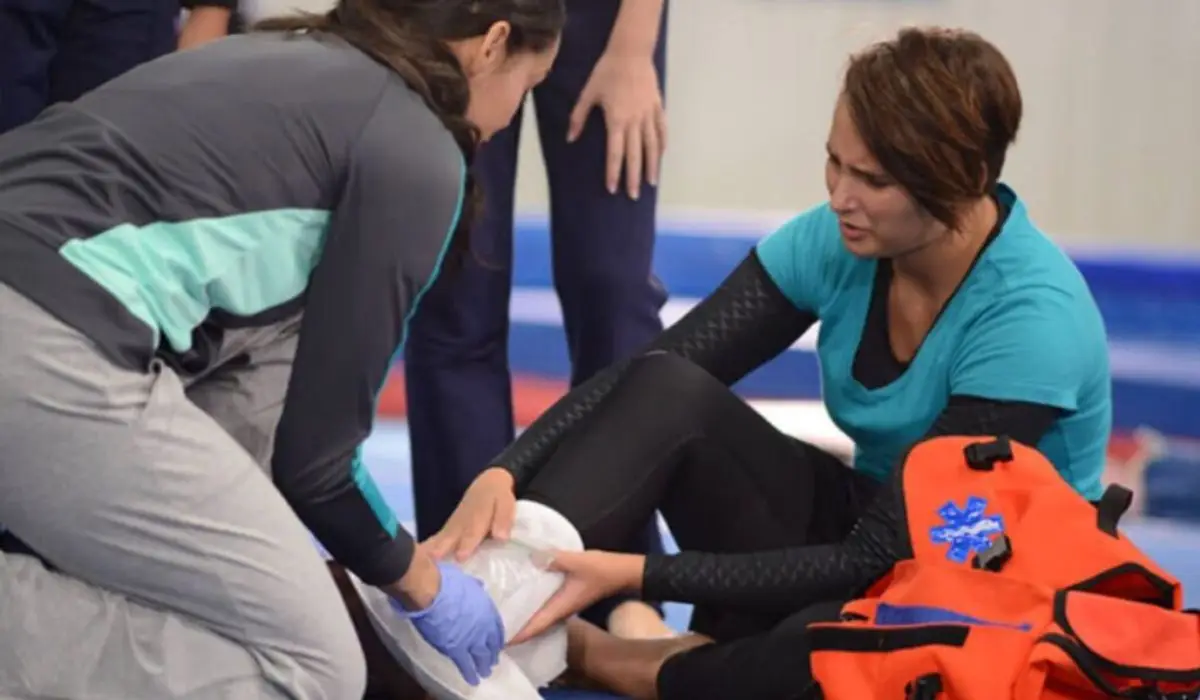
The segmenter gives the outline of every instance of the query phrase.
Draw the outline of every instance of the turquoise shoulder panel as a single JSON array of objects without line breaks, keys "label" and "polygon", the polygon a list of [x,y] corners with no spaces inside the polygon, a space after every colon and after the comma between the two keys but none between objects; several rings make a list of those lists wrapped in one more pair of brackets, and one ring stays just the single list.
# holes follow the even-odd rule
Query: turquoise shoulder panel
[{"label": "turquoise shoulder panel", "polygon": [[70,241],[59,251],[68,261],[115,296],[131,313],[153,329],[157,345],[163,338],[175,352],[190,351],[193,331],[214,309],[245,317],[273,308],[302,294],[321,253],[329,217],[327,210],[284,209],[174,223],[161,222],[143,226],[123,224],[89,238]]}]

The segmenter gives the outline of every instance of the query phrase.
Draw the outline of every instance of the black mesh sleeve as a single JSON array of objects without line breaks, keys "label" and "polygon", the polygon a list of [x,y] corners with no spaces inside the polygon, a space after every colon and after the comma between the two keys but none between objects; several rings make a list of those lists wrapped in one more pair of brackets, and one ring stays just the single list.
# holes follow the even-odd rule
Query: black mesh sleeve
[{"label": "black mesh sleeve", "polygon": [[1062,410],[1052,406],[1024,402],[1002,401],[970,396],[953,396],[926,435],[927,438],[942,435],[1005,435],[1021,443],[1032,446],[1036,445],[1062,414]]},{"label": "black mesh sleeve", "polygon": [[[899,468],[842,543],[747,554],[712,554],[696,552],[648,556],[643,581],[643,597],[649,600],[672,601],[745,609],[790,610],[826,600],[855,597],[890,570],[895,563],[912,556],[902,488]],[[926,438],[942,435],[1004,435],[1028,445],[1036,445],[1062,412],[1058,409],[1038,404],[997,401],[975,397],[954,396],[927,433]]]},{"label": "black mesh sleeve", "polygon": [[[728,385],[733,384],[789,347],[817,320],[815,315],[797,309],[783,294],[769,277],[755,253],[751,253],[714,292],[663,333],[646,348],[644,352],[669,351],[688,359]],[[630,361],[624,361],[607,368],[560,399],[493,462],[512,472],[519,489],[546,462],[561,438],[609,393]]]},{"label": "black mesh sleeve", "polygon": [[644,575],[642,596],[648,600],[681,602],[749,611],[789,611],[820,602],[855,597],[890,570],[895,563],[911,556],[899,476],[889,480],[842,543],[763,552],[728,554],[686,552],[675,555],[648,555]]}]

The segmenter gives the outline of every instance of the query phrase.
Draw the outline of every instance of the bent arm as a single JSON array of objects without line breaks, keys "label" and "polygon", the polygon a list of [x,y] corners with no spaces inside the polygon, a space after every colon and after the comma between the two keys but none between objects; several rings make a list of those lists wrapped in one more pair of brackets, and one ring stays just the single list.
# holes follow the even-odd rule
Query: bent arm
[{"label": "bent arm", "polygon": [[[673,601],[754,610],[788,610],[828,600],[855,598],[888,572],[897,563],[912,556],[899,468],[842,542],[757,553],[735,554],[683,553],[676,555],[654,555],[647,557],[643,581],[643,597],[649,600]],[[1035,446],[1058,418],[1059,409],[1032,403],[996,401],[974,397],[954,397],[923,439],[944,435],[983,435],[1006,434],[1020,442]]]},{"label": "bent arm", "polygon": [[[816,322],[816,315],[798,309],[778,288],[764,269],[756,253],[752,252],[722,283],[717,289],[675,324],[665,330],[644,352],[665,351],[675,353],[699,366],[728,385],[733,384],[786,349]],[[493,462],[512,473],[518,488],[529,480],[551,455],[561,439],[607,396],[629,364],[628,360],[613,365],[571,391],[557,402]]]},{"label": "bent arm", "polygon": [[790,611],[817,602],[852,598],[888,572],[897,562],[911,556],[911,546],[908,542],[900,480],[893,477],[872,503],[843,542],[762,552],[720,554],[696,552],[647,556],[641,595],[647,600],[680,602],[751,611]]},{"label": "bent arm", "polygon": [[413,538],[401,528],[361,460],[361,445],[372,429],[378,395],[403,340],[406,324],[424,290],[436,276],[451,228],[455,226],[461,202],[464,171],[458,149],[421,105],[418,111],[403,96],[384,97],[355,148],[342,196],[333,214],[321,258],[309,285],[295,363],[276,440],[272,471],[278,487],[300,518],[335,559],[369,585],[384,586],[398,582],[408,569],[414,548]]}]

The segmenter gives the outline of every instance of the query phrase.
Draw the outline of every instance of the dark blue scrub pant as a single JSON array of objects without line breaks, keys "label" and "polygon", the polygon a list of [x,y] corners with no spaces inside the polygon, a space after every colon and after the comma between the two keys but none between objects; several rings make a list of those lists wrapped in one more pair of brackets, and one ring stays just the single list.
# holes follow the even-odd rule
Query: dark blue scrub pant
[{"label": "dark blue scrub pant", "polygon": [[[473,254],[456,273],[443,275],[422,301],[406,342],[405,365],[417,529],[422,540],[437,532],[451,515],[469,484],[515,437],[507,350],[512,279],[514,193],[521,115],[483,147],[475,164],[484,192],[486,210],[472,237]],[[657,192],[643,183],[639,200],[630,200],[622,186],[614,196],[605,190],[606,132],[601,110],[593,110],[578,141],[566,143],[569,115],[608,39],[620,0],[567,0],[568,20],[559,55],[547,80],[532,91],[550,191],[550,227],[555,287],[562,307],[574,385],[646,346],[662,329],[659,313],[667,294],[652,273]],[[661,552],[662,541],[653,521],[626,550]],[[654,59],[661,80],[665,74],[665,15]],[[602,624],[608,610],[599,608],[587,617]]]},{"label": "dark blue scrub pant", "polygon": [[0,0],[0,134],[29,121],[49,105],[74,99],[134,67],[174,50],[176,45],[176,23],[180,10],[179,0]]}]

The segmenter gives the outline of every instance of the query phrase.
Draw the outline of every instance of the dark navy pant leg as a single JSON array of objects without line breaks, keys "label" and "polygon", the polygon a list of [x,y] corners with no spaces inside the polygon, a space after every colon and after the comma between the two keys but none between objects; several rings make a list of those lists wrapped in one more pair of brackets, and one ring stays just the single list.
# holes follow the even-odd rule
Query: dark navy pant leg
[{"label": "dark navy pant leg", "polygon": [[471,254],[458,271],[447,270],[426,295],[410,327],[404,354],[417,533],[422,540],[437,532],[453,512],[470,483],[514,438],[511,380],[508,364],[509,301],[512,283],[512,254],[513,204],[520,119],[519,113],[513,124],[481,147],[474,170],[485,193],[484,214],[471,233]]},{"label": "dark navy pant leg", "polygon": [[[579,139],[570,145],[565,142],[570,112],[606,45],[619,4],[618,0],[577,0],[568,3],[568,24],[558,59],[547,81],[533,92],[550,192],[554,277],[563,312],[573,370],[572,383],[579,383],[614,362],[639,350],[662,330],[659,314],[667,293],[651,271],[656,228],[657,189],[643,184],[639,200],[631,200],[621,187],[615,195],[605,189],[607,135],[601,110],[593,110]],[[665,36],[660,35],[655,59],[661,81],[665,75]]]},{"label": "dark navy pant leg", "polygon": [[0,134],[27,122],[37,116],[50,103],[50,67],[58,50],[58,37],[71,6],[71,0],[4,0],[0,5]]},{"label": "dark navy pant leg", "polygon": [[[639,351],[663,330],[659,313],[668,295],[653,273],[652,264],[656,227],[657,189],[643,184],[639,200],[630,200],[623,186],[613,195],[605,187],[607,135],[601,110],[591,112],[580,138],[571,144],[565,143],[570,114],[595,64],[605,49],[619,6],[618,0],[569,0],[568,21],[559,55],[548,79],[534,91],[540,140],[547,168],[551,205],[551,226],[555,285],[562,306],[572,367],[572,384],[581,383],[602,369]],[[650,522],[636,540],[627,544],[627,552],[660,553],[664,547],[655,522]],[[661,82],[665,79],[665,15],[654,58]],[[602,626],[617,600],[602,602],[583,616]]]},{"label": "dark navy pant leg", "polygon": [[177,43],[177,21],[181,8],[177,0],[73,0],[62,29],[57,52],[50,67],[50,103],[72,100],[140,65],[174,51]]},{"label": "dark navy pant leg", "polygon": [[51,104],[72,100],[135,67],[174,50],[179,6],[177,0],[4,0],[0,5],[0,133],[30,121]]}]

